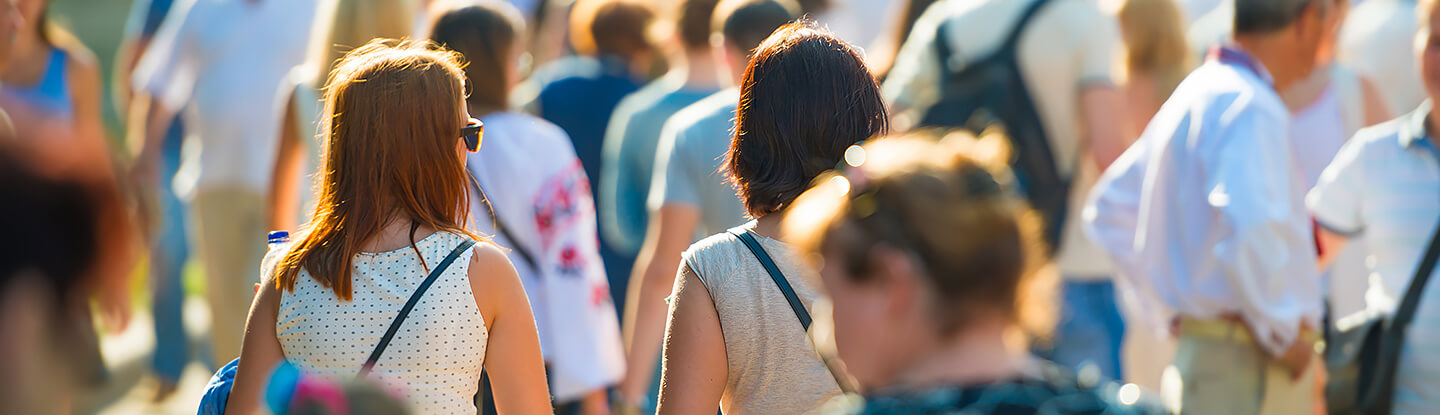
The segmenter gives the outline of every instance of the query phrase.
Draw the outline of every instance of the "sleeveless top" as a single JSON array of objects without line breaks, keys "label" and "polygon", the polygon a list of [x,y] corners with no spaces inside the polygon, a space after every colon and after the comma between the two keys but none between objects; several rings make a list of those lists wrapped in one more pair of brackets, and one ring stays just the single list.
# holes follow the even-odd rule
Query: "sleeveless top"
[{"label": "sleeveless top", "polygon": [[16,136],[49,140],[75,140],[75,117],[73,101],[68,78],[68,54],[61,49],[52,47],[46,69],[40,80],[34,85],[7,84],[0,88],[0,108],[9,113],[14,123]]},{"label": "sleeveless top", "polygon": [[[282,295],[275,329],[285,357],[305,374],[343,380],[354,378],[400,310],[431,270],[467,237],[455,233],[437,232],[415,243],[425,262],[423,268],[411,246],[385,252],[356,254],[351,272],[353,301],[341,302],[333,292],[321,285],[302,269],[293,290]],[[466,250],[448,267],[417,303],[377,363],[370,377],[402,395],[419,414],[477,413],[472,399],[477,392],[489,335],[472,293],[467,272],[473,250]],[[261,272],[273,274],[276,263],[290,247],[281,244],[268,253]]]},{"label": "sleeveless top", "polygon": [[[723,413],[730,415],[759,414],[801,414],[813,411],[841,392],[833,376],[824,365],[806,332],[776,284],[745,245],[733,235],[722,233],[700,240],[684,253],[685,262],[707,289],[717,312],[725,344],[728,373],[721,404]],[[815,286],[820,277],[795,255],[788,244],[755,234],[756,238],[775,262],[808,310],[819,295]],[[753,229],[756,223],[752,221],[738,229]]]}]

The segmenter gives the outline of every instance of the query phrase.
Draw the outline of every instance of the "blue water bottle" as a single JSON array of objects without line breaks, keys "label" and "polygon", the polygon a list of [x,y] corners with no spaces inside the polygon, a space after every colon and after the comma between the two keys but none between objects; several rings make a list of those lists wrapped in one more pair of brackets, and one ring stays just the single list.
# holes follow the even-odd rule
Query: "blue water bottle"
[{"label": "blue water bottle", "polygon": [[272,245],[289,242],[290,240],[290,235],[289,231],[279,230],[269,232],[267,236],[268,244]]}]

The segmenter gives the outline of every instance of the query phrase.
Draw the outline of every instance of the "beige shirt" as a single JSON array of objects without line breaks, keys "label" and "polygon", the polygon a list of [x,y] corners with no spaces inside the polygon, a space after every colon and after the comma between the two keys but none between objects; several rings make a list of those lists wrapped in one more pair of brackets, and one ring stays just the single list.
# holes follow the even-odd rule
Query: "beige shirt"
[{"label": "beige shirt", "polygon": [[[1079,232],[1081,202],[1097,175],[1081,155],[1086,147],[1080,108],[1080,95],[1086,87],[1113,86],[1112,70],[1120,41],[1117,22],[1088,0],[1051,0],[1034,17],[1020,37],[1018,53],[1023,76],[1037,108],[1060,170],[1073,175],[1072,203],[1057,259],[1062,272],[1071,277],[1101,277],[1109,275],[1111,268],[1105,255]],[[951,20],[948,43],[961,60],[977,59],[992,53],[1010,32],[1024,10],[1036,0],[945,0],[932,6],[919,19],[896,59],[896,63],[881,91],[894,112],[898,128],[907,128],[940,98],[941,64],[934,44],[939,25]]]},{"label": "beige shirt", "polygon": [[[818,408],[826,401],[840,394],[839,386],[820,358],[791,307],[773,280],[745,245],[733,235],[721,233],[702,240],[691,246],[684,255],[685,265],[695,272],[710,294],[720,321],[726,350],[728,374],[721,402],[721,410],[727,415],[761,414],[805,414]],[[785,243],[752,233],[773,259],[808,310],[819,295],[812,283],[819,277],[795,256]],[[741,227],[753,230],[754,221]]]}]

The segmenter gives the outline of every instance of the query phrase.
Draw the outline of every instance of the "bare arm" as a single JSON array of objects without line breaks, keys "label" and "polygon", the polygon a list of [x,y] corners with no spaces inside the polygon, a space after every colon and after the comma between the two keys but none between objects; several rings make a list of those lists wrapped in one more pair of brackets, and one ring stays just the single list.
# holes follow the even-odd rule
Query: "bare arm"
[{"label": "bare arm", "polygon": [[717,412],[728,374],[725,346],[717,312],[705,286],[701,283],[697,274],[687,265],[682,267],[674,288],[664,347],[661,388],[657,411],[658,415],[683,414],[707,414]]},{"label": "bare arm", "polygon": [[1136,136],[1131,130],[1126,111],[1121,110],[1126,108],[1124,94],[1112,85],[1086,87],[1081,94],[1080,110],[1084,127],[1084,136],[1088,139],[1089,153],[1099,171],[1104,171],[1126,148],[1130,137]]},{"label": "bare arm", "polygon": [[296,208],[299,204],[298,195],[303,159],[303,143],[297,128],[297,110],[293,100],[287,100],[286,108],[281,126],[280,137],[270,189],[269,225],[268,229],[277,230],[296,230]]},{"label": "bare arm", "polygon": [[504,379],[504,382],[492,382],[498,412],[505,414],[553,414],[537,330],[528,299],[513,266],[497,246],[483,242],[477,244],[468,268],[470,282],[477,306],[481,311],[489,336],[486,352],[485,368],[493,379]]},{"label": "bare arm", "polygon": [[261,397],[269,372],[285,358],[276,333],[276,324],[281,293],[272,276],[265,277],[252,304],[246,324],[239,365],[233,387],[226,406],[226,415],[247,415],[260,413]]},{"label": "bare arm", "polygon": [[700,212],[691,205],[669,204],[661,207],[651,218],[646,239],[636,263],[628,289],[623,328],[627,360],[626,376],[620,386],[621,397],[631,404],[638,403],[649,388],[663,341],[667,306],[663,300],[673,289],[675,282],[675,271],[679,266],[682,253],[690,243],[700,218]]},{"label": "bare arm", "polygon": [[75,69],[71,72],[71,81],[77,134],[86,147],[84,156],[87,161],[86,169],[107,179],[114,178],[108,140],[103,125],[101,106],[101,90],[100,71],[93,56],[87,51],[76,51],[69,54],[70,66]]},{"label": "bare arm", "polygon": [[1317,227],[1316,231],[1319,238],[1321,253],[1318,259],[1318,267],[1323,270],[1328,268],[1334,260],[1336,256],[1345,246],[1349,242],[1349,237],[1331,231],[1323,227]]}]

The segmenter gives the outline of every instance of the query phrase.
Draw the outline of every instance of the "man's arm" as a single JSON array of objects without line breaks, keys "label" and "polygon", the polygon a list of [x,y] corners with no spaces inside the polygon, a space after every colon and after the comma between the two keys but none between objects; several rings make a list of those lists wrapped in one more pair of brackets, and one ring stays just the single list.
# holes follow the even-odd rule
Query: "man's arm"
[{"label": "man's arm", "polygon": [[700,211],[693,206],[678,204],[663,205],[651,218],[649,230],[632,275],[631,283],[628,287],[624,324],[627,359],[627,375],[620,388],[621,396],[629,403],[638,403],[648,391],[662,346],[667,308],[665,298],[674,286],[676,271],[679,267],[682,253],[690,245],[700,218]]},{"label": "man's arm", "polygon": [[1081,102],[1080,111],[1083,119],[1089,146],[1089,155],[1099,170],[1103,170],[1116,160],[1125,149],[1134,133],[1130,129],[1126,111],[1120,109],[1127,108],[1123,93],[1113,86],[1108,84],[1086,87],[1081,94]]}]

